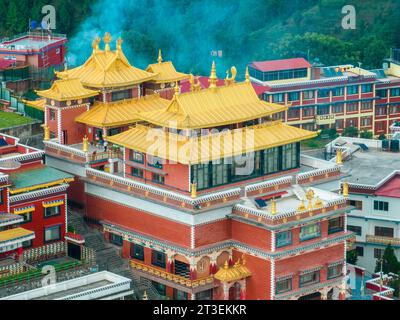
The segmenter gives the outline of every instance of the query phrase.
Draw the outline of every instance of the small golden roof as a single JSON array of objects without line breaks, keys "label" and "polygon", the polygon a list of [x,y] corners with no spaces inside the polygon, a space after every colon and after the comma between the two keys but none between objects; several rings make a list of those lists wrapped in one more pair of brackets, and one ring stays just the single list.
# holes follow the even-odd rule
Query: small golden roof
[{"label": "small golden roof", "polygon": [[233,267],[229,267],[228,261],[225,261],[224,267],[219,269],[217,273],[216,273],[214,277],[222,282],[232,282],[244,279],[252,275],[250,271],[245,265],[240,263],[240,259],[238,259],[238,260]]},{"label": "small golden roof", "polygon": [[95,96],[99,94],[99,92],[85,88],[82,84],[79,79],[66,78],[68,79],[57,80],[53,83],[51,88],[47,90],[37,91],[37,94],[42,97],[58,101],[64,101],[82,99],[91,97]]},{"label": "small golden roof", "polygon": [[120,45],[117,44],[117,50],[111,51],[109,47],[111,36],[107,33],[104,37],[103,41],[107,44],[104,52],[98,48],[99,41],[97,37],[93,43],[94,50],[92,54],[82,66],[66,71],[56,73],[59,78],[63,79],[70,78],[79,79],[84,86],[92,88],[109,88],[124,87],[141,83],[151,80],[157,76],[157,74],[149,72],[133,67],[129,62],[125,56],[122,49],[122,40],[118,40]]}]

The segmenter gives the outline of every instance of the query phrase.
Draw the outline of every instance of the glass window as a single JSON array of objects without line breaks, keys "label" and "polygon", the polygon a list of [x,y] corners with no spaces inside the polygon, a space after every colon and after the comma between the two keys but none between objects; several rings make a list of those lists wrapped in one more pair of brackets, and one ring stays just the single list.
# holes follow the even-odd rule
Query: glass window
[{"label": "glass window", "polygon": [[134,150],[130,150],[129,153],[130,161],[131,161],[143,164],[144,162],[144,154],[140,152]]},{"label": "glass window", "polygon": [[327,278],[330,279],[336,278],[342,275],[343,264],[338,264],[340,265],[330,266],[328,267],[328,271]]},{"label": "glass window", "polygon": [[290,144],[288,145],[282,146],[282,170],[289,170],[298,167],[298,146],[295,142],[294,144]]},{"label": "glass window", "polygon": [[22,216],[24,220],[22,223],[23,224],[27,223],[32,222],[32,213],[34,212],[29,212],[19,215]]},{"label": "glass window", "polygon": [[352,86],[348,86],[347,89],[347,94],[350,95],[358,94],[359,87],[358,85],[354,85]]},{"label": "glass window", "polygon": [[357,112],[358,110],[358,103],[347,103],[346,110],[348,112]]},{"label": "glass window", "polygon": [[118,246],[122,246],[123,244],[123,237],[119,235],[112,233],[110,233],[110,243],[111,243]]},{"label": "glass window", "polygon": [[356,246],[357,257],[358,256],[363,257],[364,255],[364,248],[360,246]]},{"label": "glass window", "polygon": [[208,164],[197,164],[199,165],[194,165],[192,170],[193,174],[193,183],[197,183],[197,189],[200,190],[205,189],[210,187],[210,179],[209,175],[210,169],[210,165]]},{"label": "glass window", "polygon": [[263,169],[264,174],[270,174],[279,171],[279,148],[272,148],[263,151],[264,154]]},{"label": "glass window", "polygon": [[315,223],[317,224],[312,224],[307,226],[301,227],[300,232],[300,241],[304,241],[319,237],[321,234],[321,227],[320,223]]},{"label": "glass window", "polygon": [[289,229],[289,231],[280,232],[276,234],[276,246],[277,248],[285,246],[292,244],[292,233]]},{"label": "glass window", "polygon": [[132,167],[131,170],[131,175],[135,177],[142,178],[144,177],[144,171],[141,169]]},{"label": "glass window", "polygon": [[290,279],[280,280],[279,279],[276,283],[276,294],[278,294],[290,291],[292,290],[292,278],[288,278]]},{"label": "glass window", "polygon": [[30,240],[22,242],[22,246],[24,249],[31,248],[33,245],[33,240]]},{"label": "glass window", "polygon": [[318,106],[317,109],[317,115],[325,115],[330,114],[330,107],[328,106]]},{"label": "glass window", "polygon": [[[174,288],[173,293],[174,300],[188,300],[188,295],[187,293],[180,290],[175,289]],[[199,298],[197,294],[196,295],[198,301],[199,299]]]},{"label": "glass window", "polygon": [[343,113],[344,111],[344,104],[335,104],[337,105],[332,105],[332,113]]},{"label": "glass window", "polygon": [[315,91],[314,90],[310,90],[308,91],[304,91],[303,94],[304,100],[307,100],[314,99],[315,95]]},{"label": "glass window", "polygon": [[117,101],[127,99],[131,99],[132,97],[132,90],[130,89],[126,90],[119,91],[113,92],[112,93],[112,101]]},{"label": "glass window", "polygon": [[382,98],[386,98],[387,96],[387,91],[386,89],[382,89],[380,90],[376,90],[376,96]]},{"label": "glass window", "polygon": [[164,253],[154,250],[152,252],[152,264],[159,267],[164,268],[166,267],[166,256]]},{"label": "glass window", "polygon": [[61,206],[58,206],[54,207],[44,208],[44,217],[47,218],[60,215],[61,213]]},{"label": "glass window", "polygon": [[375,200],[374,203],[374,210],[381,211],[388,211],[389,205],[389,203],[388,202],[380,201]]},{"label": "glass window", "polygon": [[379,248],[374,248],[374,258],[377,259],[381,259],[381,258],[383,254],[384,250]]},{"label": "glass window", "polygon": [[159,174],[153,173],[152,176],[152,181],[159,184],[164,184],[165,182],[165,178],[164,176]]},{"label": "glass window", "polygon": [[319,89],[318,92],[318,97],[321,98],[325,98],[330,96],[330,90],[328,89]]},{"label": "glass window", "polygon": [[44,237],[44,241],[47,242],[56,241],[61,239],[61,226],[59,225],[60,226],[56,226],[45,228]]},{"label": "glass window", "polygon": [[350,200],[349,203],[350,205],[355,207],[358,210],[362,210],[362,201],[352,200]]},{"label": "glass window", "polygon": [[368,93],[373,91],[372,88],[372,84],[363,84],[362,87],[362,93]]},{"label": "glass window", "polygon": [[160,170],[163,169],[163,162],[161,158],[156,157],[152,156],[148,156],[148,165],[155,168],[160,169]]},{"label": "glass window", "polygon": [[228,165],[224,164],[225,163],[221,163],[219,164],[213,164],[212,176],[212,180],[213,186],[216,186],[226,184],[228,183],[228,172],[229,168]]},{"label": "glass window", "polygon": [[161,296],[166,296],[166,286],[157,282],[153,281],[152,280],[152,284],[153,286]]},{"label": "glass window", "polygon": [[315,115],[315,108],[313,107],[303,107],[303,117],[311,117]]},{"label": "glass window", "polygon": [[296,101],[300,100],[299,93],[300,92],[291,92],[289,93],[288,94],[288,101]]},{"label": "glass window", "polygon": [[349,225],[348,224],[347,229],[350,231],[354,232],[356,235],[361,236],[362,234],[362,227],[358,226]]},{"label": "glass window", "polygon": [[371,101],[365,101],[367,102],[362,102],[361,105],[361,110],[365,111],[370,110],[372,110],[373,106],[373,102]]},{"label": "glass window", "polygon": [[387,115],[387,107],[385,106],[376,106],[375,110],[375,114],[378,116],[385,115]]},{"label": "glass window", "polygon": [[334,88],[332,91],[332,95],[335,96],[343,96],[344,94],[344,87],[340,87],[338,88]]},{"label": "glass window", "polygon": [[395,97],[400,96],[400,88],[393,88],[395,89],[391,89],[391,97]]},{"label": "glass window", "polygon": [[289,108],[288,111],[288,119],[299,118],[300,116],[300,109],[298,108]]},{"label": "glass window", "polygon": [[299,280],[299,286],[301,287],[317,283],[321,282],[320,281],[320,270],[300,275]]},{"label": "glass window", "polygon": [[344,221],[343,217],[337,217],[339,218],[330,219],[328,223],[328,234],[331,234],[339,232],[344,231]]},{"label": "glass window", "polygon": [[393,228],[383,227],[376,226],[375,229],[375,236],[390,237],[390,238],[394,237],[394,230]]},{"label": "glass window", "polygon": [[130,250],[130,254],[131,258],[136,259],[142,261],[144,261],[144,247],[140,245],[132,243],[131,242]]},{"label": "glass window", "polygon": [[56,115],[54,114],[56,114],[54,109],[50,109],[49,112],[49,114],[50,120],[54,120],[56,119]]},{"label": "glass window", "polygon": [[278,94],[274,94],[273,97],[273,102],[284,102],[284,94],[280,93]]}]

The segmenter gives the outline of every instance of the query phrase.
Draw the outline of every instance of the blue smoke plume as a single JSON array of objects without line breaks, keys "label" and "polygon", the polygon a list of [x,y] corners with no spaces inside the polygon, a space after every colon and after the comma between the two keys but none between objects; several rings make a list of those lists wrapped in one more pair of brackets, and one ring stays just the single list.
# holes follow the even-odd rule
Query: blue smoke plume
[{"label": "blue smoke plume", "polygon": [[[115,46],[115,41],[120,35],[124,40],[123,49],[131,64],[140,68],[144,68],[150,63],[156,62],[158,49],[162,49],[164,60],[172,60],[178,71],[209,75],[212,60],[216,60],[218,76],[224,77],[226,72],[233,64],[237,67],[239,75],[243,77],[246,64],[254,57],[248,39],[250,28],[254,27],[255,19],[265,23],[266,16],[261,11],[261,15],[250,8],[260,8],[260,0],[233,1],[229,0],[137,0],[133,1],[125,0],[100,0],[92,7],[92,15],[86,19],[68,45],[68,65],[75,66],[82,64],[92,52],[91,42],[97,36],[103,37],[105,32],[110,32],[113,37],[111,47]],[[215,57],[210,53],[214,50],[222,50],[222,57]]]}]

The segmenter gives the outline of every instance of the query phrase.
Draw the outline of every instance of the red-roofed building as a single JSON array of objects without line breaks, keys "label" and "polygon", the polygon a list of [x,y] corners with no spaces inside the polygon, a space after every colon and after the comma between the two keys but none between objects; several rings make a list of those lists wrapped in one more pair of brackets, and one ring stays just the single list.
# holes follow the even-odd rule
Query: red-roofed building
[{"label": "red-roofed building", "polygon": [[250,65],[253,68],[258,70],[262,72],[276,71],[280,71],[293,69],[294,70],[303,69],[307,69],[311,68],[311,64],[308,61],[303,58],[294,58],[290,59],[274,60],[254,62]]},{"label": "red-roofed building", "polygon": [[334,128],[340,133],[347,127],[355,127],[361,131],[371,131],[377,136],[390,133],[388,128],[394,123],[400,120],[400,62],[393,59],[387,60],[385,69],[369,71],[349,65],[328,66],[328,67],[313,66],[303,58],[268,61],[254,62],[249,65],[249,71],[252,83],[257,84],[256,91],[263,100],[274,103],[291,105],[287,111],[277,114],[276,117],[292,125],[309,130],[314,130]]}]

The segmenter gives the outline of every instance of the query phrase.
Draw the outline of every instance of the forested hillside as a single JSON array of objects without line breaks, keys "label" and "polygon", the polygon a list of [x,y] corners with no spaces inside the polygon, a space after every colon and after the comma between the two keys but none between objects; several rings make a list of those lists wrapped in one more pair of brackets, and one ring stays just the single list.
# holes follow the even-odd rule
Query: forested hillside
[{"label": "forested hillside", "polygon": [[[58,21],[58,32],[66,32],[71,38],[69,46],[69,64],[79,64],[91,51],[91,40],[96,35],[101,35],[106,31],[110,31],[114,37],[120,36],[124,38],[124,50],[133,64],[142,67],[156,60],[158,48],[162,48],[166,58],[173,59],[178,68],[186,72],[209,72],[209,63],[212,58],[210,54],[211,50],[222,50],[224,56],[218,60],[220,77],[230,65],[237,65],[240,72],[249,61],[298,56],[305,56],[326,64],[351,63],[357,65],[360,61],[365,68],[376,68],[381,66],[382,59],[388,56],[390,47],[400,47],[400,0],[241,0],[138,0],[134,1],[122,0],[54,0],[3,0],[0,9],[0,31],[2,36],[26,30],[29,18],[38,19],[42,5],[50,3],[56,5]],[[353,3],[357,11],[357,30],[344,30],[341,26],[342,16],[342,6]]]}]

